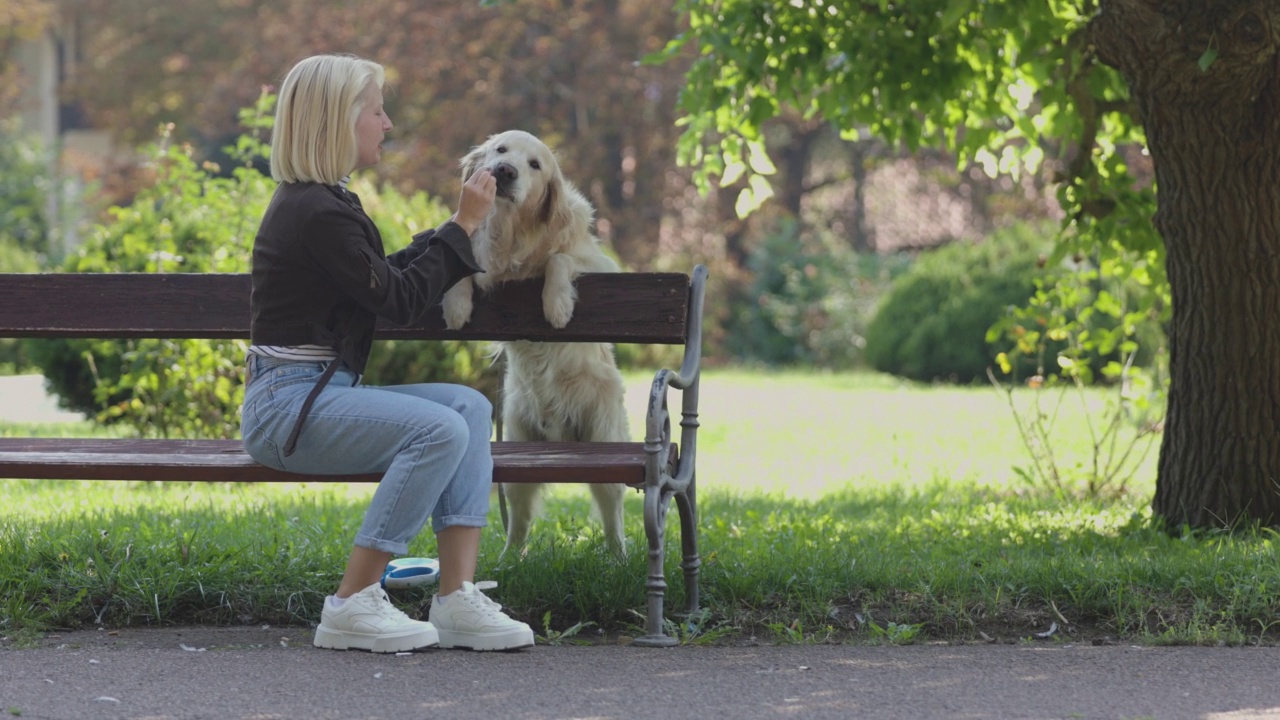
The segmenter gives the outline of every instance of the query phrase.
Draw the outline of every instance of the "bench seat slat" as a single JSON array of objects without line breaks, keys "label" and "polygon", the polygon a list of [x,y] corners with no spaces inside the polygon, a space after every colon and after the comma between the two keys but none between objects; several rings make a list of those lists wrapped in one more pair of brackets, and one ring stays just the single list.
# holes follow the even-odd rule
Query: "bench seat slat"
[{"label": "bench seat slat", "polygon": [[[250,277],[245,274],[0,274],[0,337],[245,339],[249,338]],[[582,274],[575,283],[579,297],[571,322],[562,330],[553,329],[542,316],[541,279],[506,283],[487,294],[477,294],[471,322],[459,331],[447,330],[439,306],[432,308],[416,326],[403,327],[381,322],[378,327],[379,339],[485,340],[594,341],[625,343],[685,344],[690,278],[680,273]]]},{"label": "bench seat slat", "polygon": [[[240,440],[72,439],[66,438],[0,438],[0,477],[34,479],[121,480],[213,482],[378,482],[380,474],[350,475],[316,475],[280,472],[258,465],[245,452]],[[550,443],[494,442],[494,482],[622,483],[634,486],[643,486],[645,457],[642,443]],[[673,446],[672,461],[677,453]]]}]

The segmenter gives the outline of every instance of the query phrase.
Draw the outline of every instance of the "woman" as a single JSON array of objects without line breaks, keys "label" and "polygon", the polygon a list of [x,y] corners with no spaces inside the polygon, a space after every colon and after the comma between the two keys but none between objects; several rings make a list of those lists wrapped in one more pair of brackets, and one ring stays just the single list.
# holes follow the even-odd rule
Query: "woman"
[{"label": "woman", "polygon": [[[480,172],[464,183],[457,212],[449,222],[414,236],[411,246],[387,256],[378,230],[346,186],[350,172],[379,163],[383,138],[393,125],[383,109],[384,68],[374,62],[347,55],[319,55],[302,60],[287,75],[280,89],[271,149],[271,176],[280,183],[264,216],[252,253],[251,337],[241,429],[247,452],[259,463],[286,471],[327,474],[383,473],[357,534],[340,585],[325,602],[313,644],[324,648],[398,652],[433,646],[503,651],[534,644],[530,626],[507,618],[474,582],[481,529],[486,525],[493,466],[490,451],[492,406],[480,392],[462,386],[439,384],[373,387],[360,384],[378,316],[399,324],[415,323],[456,281],[480,271],[468,240],[494,204],[494,177]],[[391,604],[379,582],[391,557],[404,553],[429,516],[437,536],[440,566],[439,589],[425,622],[412,620]]]}]

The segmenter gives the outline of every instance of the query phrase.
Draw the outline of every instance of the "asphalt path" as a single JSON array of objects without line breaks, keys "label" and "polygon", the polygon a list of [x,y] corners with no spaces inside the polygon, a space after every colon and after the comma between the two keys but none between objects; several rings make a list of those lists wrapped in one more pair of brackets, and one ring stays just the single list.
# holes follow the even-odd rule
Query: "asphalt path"
[{"label": "asphalt path", "polygon": [[1226,720],[1280,717],[1280,647],[1211,648],[1045,643],[884,646],[840,645],[744,645],[655,649],[613,645],[539,646],[511,654],[432,650],[398,656],[312,649],[309,628],[246,627],[91,630],[49,635],[35,642],[0,641],[0,713],[26,719],[213,719],[278,720],[447,718],[580,719],[767,718],[1136,718]]}]

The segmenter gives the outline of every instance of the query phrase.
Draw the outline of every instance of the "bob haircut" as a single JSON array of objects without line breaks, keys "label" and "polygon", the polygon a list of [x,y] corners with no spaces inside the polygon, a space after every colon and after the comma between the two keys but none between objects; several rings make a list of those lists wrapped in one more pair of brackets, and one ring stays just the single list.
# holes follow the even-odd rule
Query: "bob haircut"
[{"label": "bob haircut", "polygon": [[336,185],[353,171],[359,160],[355,136],[355,122],[369,97],[365,91],[372,85],[382,90],[385,79],[384,68],[378,63],[352,55],[326,54],[309,57],[296,64],[286,75],[279,92],[270,155],[271,176],[278,182],[311,182]]}]

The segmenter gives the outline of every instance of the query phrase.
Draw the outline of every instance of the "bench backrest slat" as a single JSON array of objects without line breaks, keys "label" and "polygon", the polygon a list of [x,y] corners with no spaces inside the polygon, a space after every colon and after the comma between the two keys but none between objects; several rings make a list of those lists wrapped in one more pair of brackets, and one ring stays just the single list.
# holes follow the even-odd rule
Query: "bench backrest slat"
[{"label": "bench backrest slat", "polygon": [[[250,278],[245,274],[47,274],[0,274],[0,337],[184,338],[227,339],[249,338]],[[380,323],[377,337],[413,339],[580,341],[675,344],[685,343],[690,277],[679,273],[584,274],[576,282],[579,298],[572,321],[562,330],[553,329],[542,316],[541,280],[506,283],[487,295],[477,293],[471,322],[458,332],[445,329],[440,307],[433,308],[417,326],[401,327]]]}]

